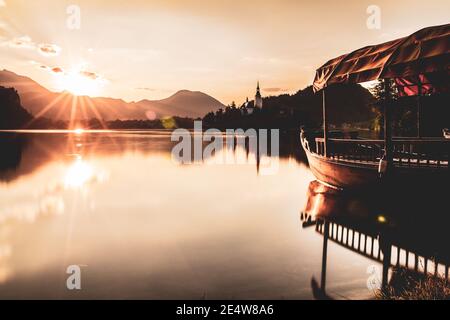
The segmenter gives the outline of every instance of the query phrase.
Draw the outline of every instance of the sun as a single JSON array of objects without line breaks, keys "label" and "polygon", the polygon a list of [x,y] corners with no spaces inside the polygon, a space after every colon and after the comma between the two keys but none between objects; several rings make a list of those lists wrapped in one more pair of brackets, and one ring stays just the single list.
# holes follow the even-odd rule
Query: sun
[{"label": "sun", "polygon": [[59,91],[67,91],[74,95],[79,96],[95,96],[99,94],[104,82],[102,78],[95,74],[84,71],[79,68],[75,68],[71,70],[57,75],[56,76],[56,84]]}]

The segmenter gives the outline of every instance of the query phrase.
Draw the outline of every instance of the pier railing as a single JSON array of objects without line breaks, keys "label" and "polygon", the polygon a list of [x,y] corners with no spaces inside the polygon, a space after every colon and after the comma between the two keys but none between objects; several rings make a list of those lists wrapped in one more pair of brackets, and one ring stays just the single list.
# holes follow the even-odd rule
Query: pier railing
[{"label": "pier railing", "polygon": [[[448,168],[449,164],[450,140],[437,138],[424,138],[420,139],[414,138],[394,138],[392,143],[394,163],[398,166],[415,167],[425,167]],[[368,139],[369,140],[357,139],[351,139],[329,138],[327,145],[327,157],[336,160],[346,160],[362,162],[378,162],[384,153],[384,140]],[[325,152],[325,142],[324,138],[320,137],[315,139],[316,154],[324,156]]]}]

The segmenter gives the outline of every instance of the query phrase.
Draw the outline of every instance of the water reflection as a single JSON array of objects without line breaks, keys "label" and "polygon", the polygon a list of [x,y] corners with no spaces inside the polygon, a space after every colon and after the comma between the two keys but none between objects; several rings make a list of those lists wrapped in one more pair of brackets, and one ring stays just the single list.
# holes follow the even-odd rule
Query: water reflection
[{"label": "water reflection", "polygon": [[[25,130],[21,132],[0,132],[0,149],[2,153],[0,160],[0,181],[10,181],[35,170],[52,160],[61,159],[63,155],[69,160],[73,157],[85,157],[91,155],[104,155],[134,153],[163,155],[169,157],[173,147],[177,143],[170,140],[171,130],[153,130],[149,131],[129,130],[118,131],[98,130],[91,131],[87,130],[71,132],[62,130],[44,131],[35,130],[30,132]],[[294,160],[300,163],[306,163],[306,158],[301,146],[298,131],[281,132],[279,151],[279,158],[289,160]],[[231,150],[226,148],[222,151],[235,159],[235,163],[255,165],[257,170],[264,158],[260,159],[256,153],[235,144]],[[202,159],[207,163],[221,163],[218,159],[227,160],[227,155],[220,154],[211,159]],[[267,153],[271,154],[269,141]],[[191,152],[192,162],[194,162],[194,152]],[[203,147],[207,144],[204,140]]]},{"label": "water reflection", "polygon": [[[285,153],[277,174],[270,176],[258,176],[255,163],[228,165],[205,164],[181,165],[172,161],[170,132],[129,132],[68,134],[63,132],[7,135],[2,137],[1,143],[12,157],[1,163],[0,176],[0,298],[283,298],[309,298],[308,279],[304,277],[304,270],[313,268],[303,257],[317,255],[301,243],[315,243],[316,235],[307,233],[299,234],[298,209],[303,204],[307,183],[312,178],[307,167]],[[68,291],[65,286],[67,265],[82,265],[82,291]],[[247,151],[238,149],[236,153],[247,155]]]},{"label": "water reflection", "polygon": [[[371,260],[380,266],[368,271],[368,287],[385,289],[394,286],[394,290],[400,291],[395,286],[399,281],[400,274],[417,277],[421,274],[429,274],[446,279],[449,275],[450,258],[448,224],[450,218],[441,210],[446,207],[446,190],[438,186],[413,186],[400,190],[393,190],[388,186],[383,190],[375,192],[359,194],[342,192],[322,185],[317,182],[311,182],[308,191],[308,198],[302,218],[304,228],[315,227],[315,231],[323,237],[321,272],[320,282],[313,277],[311,281],[312,292],[316,298],[323,299],[332,298],[327,292],[327,279],[328,245],[330,241],[348,250]],[[403,279],[403,286],[407,282]]]},{"label": "water reflection", "polygon": [[[64,132],[44,133],[0,134],[0,148],[5,151],[0,161],[0,298],[115,298],[164,299],[168,298],[245,299],[310,299],[318,297],[372,298],[374,293],[367,288],[368,268],[382,263],[357,250],[341,244],[330,233],[327,243],[327,254],[323,255],[325,221],[329,221],[329,229],[336,225],[354,230],[363,237],[378,239],[381,233],[387,234],[390,242],[422,256],[433,256],[444,262],[447,240],[445,218],[432,215],[438,210],[440,203],[424,201],[414,204],[406,197],[392,203],[366,195],[344,195],[309,185],[313,177],[303,159],[296,134],[281,136],[279,171],[273,175],[260,175],[249,151],[237,147],[231,152],[248,161],[243,164],[221,165],[210,159],[191,165],[184,165],[172,161],[170,152],[174,144],[168,131],[113,132],[69,134]],[[66,267],[80,264],[82,272],[82,291],[69,291],[66,287]],[[414,199],[425,199],[425,193],[408,193]],[[308,214],[300,221],[299,214],[306,206]],[[325,273],[326,290],[320,290],[321,280]],[[445,199],[443,195],[433,189],[433,195]],[[323,269],[323,256],[327,257],[327,268]],[[373,252],[378,252],[375,240]]]},{"label": "water reflection", "polygon": [[102,171],[98,168],[93,167],[89,162],[83,159],[81,155],[76,155],[76,157],[72,164],[68,167],[64,179],[64,184],[66,188],[81,188],[86,187],[89,183],[101,182],[105,181],[107,177],[107,173]]}]

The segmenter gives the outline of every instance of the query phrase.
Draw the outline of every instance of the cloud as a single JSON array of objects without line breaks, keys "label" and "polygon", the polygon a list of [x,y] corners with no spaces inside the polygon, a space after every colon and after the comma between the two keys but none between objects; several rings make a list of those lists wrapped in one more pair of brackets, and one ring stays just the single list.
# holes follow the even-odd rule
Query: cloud
[{"label": "cloud", "polygon": [[[38,44],[32,41],[31,37],[27,36],[17,37],[3,42],[0,44],[6,45],[10,47],[15,48],[33,49],[38,51],[41,55],[48,56],[55,56],[59,55],[59,54],[62,49],[57,45],[55,44],[42,43]],[[3,26],[0,25],[0,32]]]},{"label": "cloud", "polygon": [[156,91],[156,89],[147,87],[139,87],[134,89],[139,90],[152,91]]},{"label": "cloud", "polygon": [[34,49],[35,48],[35,44],[29,36],[20,36],[22,37],[17,37],[12,39],[12,40],[7,41],[6,44],[11,47],[16,48]]},{"label": "cloud", "polygon": [[89,80],[94,81],[103,85],[107,84],[110,81],[101,75],[97,73],[92,71],[89,71],[82,69],[78,71],[69,71],[68,73],[64,72],[65,75],[72,75],[77,74],[80,76],[84,77]]},{"label": "cloud", "polygon": [[[65,73],[63,68],[61,67],[55,66],[57,67],[52,67],[41,64],[40,63],[39,68],[46,70],[51,73],[54,74],[61,74]],[[37,64],[37,62],[32,61],[32,64]]]},{"label": "cloud", "polygon": [[246,63],[258,64],[273,65],[287,65],[292,63],[292,61],[291,60],[283,59],[275,57],[265,57],[251,56],[247,56],[242,58],[242,61]]},{"label": "cloud", "polygon": [[263,88],[262,90],[266,92],[272,93],[279,92],[284,92],[289,90],[287,89],[280,88],[274,87],[270,87],[272,88]]},{"label": "cloud", "polygon": [[414,32],[416,30],[412,28],[403,28],[401,29],[397,29],[390,32],[383,32],[378,35],[378,38],[384,41],[387,41],[402,37],[406,36]]},{"label": "cloud", "polygon": [[48,44],[42,43],[44,44],[39,44],[37,47],[40,53],[45,56],[56,56],[60,54],[61,48],[58,46],[54,44]]},{"label": "cloud", "polygon": [[51,71],[55,73],[62,73],[64,72],[62,68],[58,67],[55,67],[51,68]]},{"label": "cloud", "polygon": [[63,67],[59,66],[50,66],[34,61],[30,61],[31,64],[35,65],[39,68],[46,71],[51,74],[55,76],[63,77],[67,77],[70,79],[74,79],[82,77],[88,79],[86,80],[95,81],[101,84],[105,84],[109,82],[108,80],[101,75],[95,72],[84,70],[86,69],[67,69]]},{"label": "cloud", "polygon": [[90,79],[95,80],[99,78],[100,78],[100,76],[94,72],[86,71],[81,71],[78,73],[83,76]]}]

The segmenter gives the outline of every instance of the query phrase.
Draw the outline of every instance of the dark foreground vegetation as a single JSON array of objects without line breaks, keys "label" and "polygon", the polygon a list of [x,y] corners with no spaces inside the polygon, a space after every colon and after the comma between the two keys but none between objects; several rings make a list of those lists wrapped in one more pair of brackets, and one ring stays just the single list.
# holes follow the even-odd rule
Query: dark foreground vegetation
[{"label": "dark foreground vegetation", "polygon": [[32,115],[21,106],[19,95],[18,95],[16,90],[9,88],[0,87],[0,129],[15,129],[23,127],[26,124],[33,119]]},{"label": "dark foreground vegetation", "polygon": [[450,286],[447,280],[442,277],[429,274],[420,274],[402,267],[402,268],[394,268],[394,270],[388,287],[383,290],[379,290],[375,293],[377,299],[388,300],[450,300]]}]

